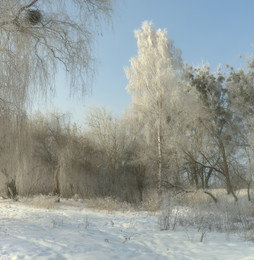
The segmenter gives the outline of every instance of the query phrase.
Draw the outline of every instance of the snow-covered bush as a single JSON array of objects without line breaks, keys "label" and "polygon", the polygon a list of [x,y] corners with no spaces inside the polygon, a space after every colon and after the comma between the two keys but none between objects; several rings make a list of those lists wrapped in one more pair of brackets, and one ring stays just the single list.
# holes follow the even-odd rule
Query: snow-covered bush
[{"label": "snow-covered bush", "polygon": [[247,200],[247,195],[246,190],[239,191],[238,195],[238,199],[237,203],[232,196],[227,195],[225,190],[213,190],[213,194],[215,194],[219,202],[215,203],[208,196],[203,193],[195,193],[182,195],[180,199],[176,197],[168,203],[164,202],[161,213],[158,218],[159,226],[160,230],[169,229],[173,229],[172,226],[174,223],[174,228],[194,228],[202,234],[212,231],[225,232],[229,234],[236,233],[246,240],[253,240],[254,238],[252,230],[254,229],[254,203]]}]

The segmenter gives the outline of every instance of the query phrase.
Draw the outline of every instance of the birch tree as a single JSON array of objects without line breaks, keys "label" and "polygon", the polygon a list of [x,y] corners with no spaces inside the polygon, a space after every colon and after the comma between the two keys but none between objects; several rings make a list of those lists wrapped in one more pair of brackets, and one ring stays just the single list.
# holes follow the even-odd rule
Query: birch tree
[{"label": "birch tree", "polygon": [[59,0],[55,1],[51,0],[2,0],[0,8],[0,76],[1,80],[0,89],[0,102],[2,106],[10,103],[14,104],[16,108],[20,108],[34,96],[45,97],[50,93],[54,93],[55,85],[54,77],[56,73],[60,68],[66,71],[69,78],[69,85],[72,93],[85,94],[87,83],[93,71],[93,58],[91,54],[92,45],[95,34],[98,30],[100,21],[106,17],[110,17],[112,9],[111,0]]},{"label": "birch tree", "polygon": [[167,106],[174,97],[174,91],[176,91],[179,72],[182,64],[180,52],[179,50],[175,49],[173,42],[168,40],[166,30],[155,30],[153,24],[150,22],[145,21],[142,25],[142,30],[135,30],[135,37],[137,38],[138,56],[130,59],[130,67],[125,70],[129,83],[126,89],[132,95],[132,109],[136,114],[139,121],[143,124],[145,129],[148,133],[146,141],[148,143],[157,142],[157,154],[156,158],[157,164],[157,191],[160,197],[162,190],[162,180],[163,136],[166,120],[167,122]]}]

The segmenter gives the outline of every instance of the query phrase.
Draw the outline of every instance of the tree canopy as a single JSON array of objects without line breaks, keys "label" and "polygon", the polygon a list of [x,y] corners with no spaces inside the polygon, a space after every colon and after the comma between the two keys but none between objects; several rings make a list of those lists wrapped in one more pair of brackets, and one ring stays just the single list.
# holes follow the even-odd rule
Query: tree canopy
[{"label": "tree canopy", "polygon": [[87,84],[93,75],[93,67],[92,44],[95,36],[99,29],[100,22],[104,19],[109,19],[112,12],[112,4],[110,0],[59,0],[55,1],[51,0],[2,0],[0,8],[0,76],[1,80],[0,91],[0,97],[2,102],[10,102],[17,107],[21,107],[29,101],[35,96],[43,97],[47,97],[49,92],[54,93],[55,87],[55,79],[56,72],[60,69],[64,69],[67,73],[69,80],[70,93],[75,94],[85,94],[87,88]]}]

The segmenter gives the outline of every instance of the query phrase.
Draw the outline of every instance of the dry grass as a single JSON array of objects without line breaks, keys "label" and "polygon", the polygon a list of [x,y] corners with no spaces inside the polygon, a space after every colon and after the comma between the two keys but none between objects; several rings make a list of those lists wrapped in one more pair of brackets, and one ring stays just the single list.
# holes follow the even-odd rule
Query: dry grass
[{"label": "dry grass", "polygon": [[135,210],[133,206],[129,203],[125,202],[121,202],[117,200],[110,197],[105,197],[107,198],[102,198],[86,199],[85,202],[86,207],[91,209],[104,210],[109,212],[120,211],[133,211]]},{"label": "dry grass", "polygon": [[59,207],[59,203],[58,197],[54,196],[51,196],[39,195],[31,198],[20,198],[19,201],[22,202],[27,205],[33,207],[39,208],[43,208],[50,209],[57,208]]},{"label": "dry grass", "polygon": [[202,192],[191,193],[182,195],[180,197],[172,198],[164,203],[161,214],[159,217],[159,225],[160,229],[172,229],[176,226],[180,226],[186,228],[193,227],[203,234],[212,231],[216,231],[230,233],[236,233],[245,240],[254,241],[254,201],[248,201],[246,190],[237,191],[238,200],[236,203],[232,195],[227,195],[224,190],[209,190],[218,200],[217,204],[208,196]]}]

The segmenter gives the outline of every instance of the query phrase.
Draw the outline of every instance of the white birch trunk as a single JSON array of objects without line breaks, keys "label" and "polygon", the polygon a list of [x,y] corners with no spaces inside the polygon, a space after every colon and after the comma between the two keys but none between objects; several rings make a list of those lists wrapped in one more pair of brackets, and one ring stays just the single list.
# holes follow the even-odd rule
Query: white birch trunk
[{"label": "white birch trunk", "polygon": [[159,122],[158,127],[157,137],[158,153],[157,162],[158,166],[157,164],[158,169],[156,170],[158,170],[157,175],[157,190],[159,197],[160,197],[162,193],[161,181],[162,177],[161,179],[162,171],[162,156],[161,139],[161,122]]}]

